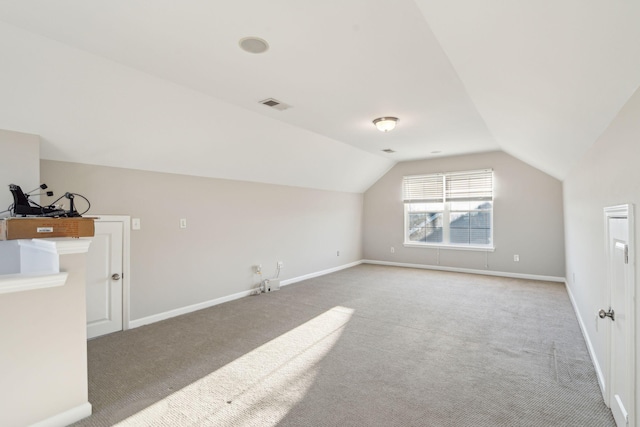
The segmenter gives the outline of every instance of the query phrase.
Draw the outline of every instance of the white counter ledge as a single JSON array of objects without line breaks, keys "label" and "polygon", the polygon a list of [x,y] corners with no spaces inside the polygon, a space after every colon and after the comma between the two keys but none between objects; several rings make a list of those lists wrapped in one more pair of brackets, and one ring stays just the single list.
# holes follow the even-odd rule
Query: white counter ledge
[{"label": "white counter ledge", "polygon": [[65,271],[61,273],[51,274],[32,273],[30,274],[21,273],[0,275],[0,294],[47,288],[61,286],[65,284],[68,275]]},{"label": "white counter ledge", "polygon": [[2,267],[0,277],[0,294],[62,286],[66,281],[68,274],[60,271],[59,256],[67,254],[86,253],[92,240],[88,239],[56,238],[58,239],[42,239],[20,240],[13,242],[0,242],[0,252]]},{"label": "white counter ledge", "polygon": [[3,385],[0,389],[0,425],[23,426],[29,425],[50,426],[62,426],[71,424],[92,414],[92,407],[88,400],[86,311],[86,254],[91,243],[91,238],[49,238],[0,241],[0,326],[0,342],[6,351],[0,351],[0,377]]}]

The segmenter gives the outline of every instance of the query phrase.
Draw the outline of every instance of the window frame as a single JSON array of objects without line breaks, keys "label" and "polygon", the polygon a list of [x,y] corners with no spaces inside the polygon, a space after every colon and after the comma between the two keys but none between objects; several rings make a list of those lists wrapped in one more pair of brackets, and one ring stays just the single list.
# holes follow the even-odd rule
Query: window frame
[{"label": "window frame", "polygon": [[[494,239],[494,182],[492,169],[484,169],[468,171],[436,173],[417,175],[403,176],[403,197],[402,197],[404,216],[403,232],[404,238],[403,247],[447,249],[460,250],[493,252],[495,250]],[[447,179],[452,177],[469,176],[476,174],[490,174],[491,186],[490,199],[485,196],[474,199],[468,198],[469,201],[491,200],[491,210],[475,209],[469,209],[465,212],[475,212],[490,211],[490,225],[489,244],[484,245],[480,244],[471,244],[451,243],[450,227],[451,215],[452,212],[462,212],[460,209],[452,210],[451,207],[452,200],[447,200]],[[417,211],[409,211],[409,205],[419,203],[442,203],[443,209],[437,211],[442,213],[442,242],[418,242],[409,240],[410,225],[409,214]],[[441,177],[442,181],[442,187],[437,189],[442,192],[441,197],[430,201],[426,200],[407,200],[407,191],[405,187],[408,179],[420,179],[428,181],[433,180],[434,177]],[[453,202],[456,201],[454,197]]]}]

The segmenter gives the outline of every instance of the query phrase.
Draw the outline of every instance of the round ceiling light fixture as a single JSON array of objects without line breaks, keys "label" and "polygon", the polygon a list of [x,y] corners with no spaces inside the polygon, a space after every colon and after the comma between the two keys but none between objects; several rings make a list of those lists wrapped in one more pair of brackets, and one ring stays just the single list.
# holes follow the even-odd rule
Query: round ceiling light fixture
[{"label": "round ceiling light fixture", "polygon": [[269,44],[263,39],[256,37],[244,37],[239,42],[240,48],[249,53],[258,54],[266,52],[269,48]]},{"label": "round ceiling light fixture", "polygon": [[373,123],[377,129],[383,132],[388,132],[394,129],[399,119],[395,117],[381,117],[374,120],[373,119]]}]

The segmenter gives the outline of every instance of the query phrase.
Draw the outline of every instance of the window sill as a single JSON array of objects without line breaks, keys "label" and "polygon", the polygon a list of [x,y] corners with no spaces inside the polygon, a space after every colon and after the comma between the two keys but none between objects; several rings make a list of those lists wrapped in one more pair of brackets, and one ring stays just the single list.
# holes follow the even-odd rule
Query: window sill
[{"label": "window sill", "polygon": [[492,246],[482,246],[460,245],[434,244],[408,243],[404,242],[402,246],[407,247],[417,248],[436,249],[457,250],[474,251],[494,252],[496,247]]}]

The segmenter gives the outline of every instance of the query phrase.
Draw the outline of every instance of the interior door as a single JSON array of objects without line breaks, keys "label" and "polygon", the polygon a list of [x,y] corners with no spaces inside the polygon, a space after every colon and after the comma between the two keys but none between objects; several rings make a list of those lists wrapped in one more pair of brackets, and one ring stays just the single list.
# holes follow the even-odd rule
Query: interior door
[{"label": "interior door", "polygon": [[118,331],[123,330],[123,236],[123,221],[113,221],[95,220],[95,235],[89,249],[87,257],[87,284],[86,289],[87,311],[87,337],[91,338]]},{"label": "interior door", "polygon": [[618,427],[633,425],[635,397],[634,388],[635,377],[634,372],[634,339],[633,335],[634,309],[633,303],[634,295],[633,260],[629,257],[630,249],[629,217],[622,215],[608,215],[607,220],[607,251],[608,277],[610,293],[610,307],[601,309],[599,313],[601,318],[608,320],[610,333],[609,338],[609,404]]}]

